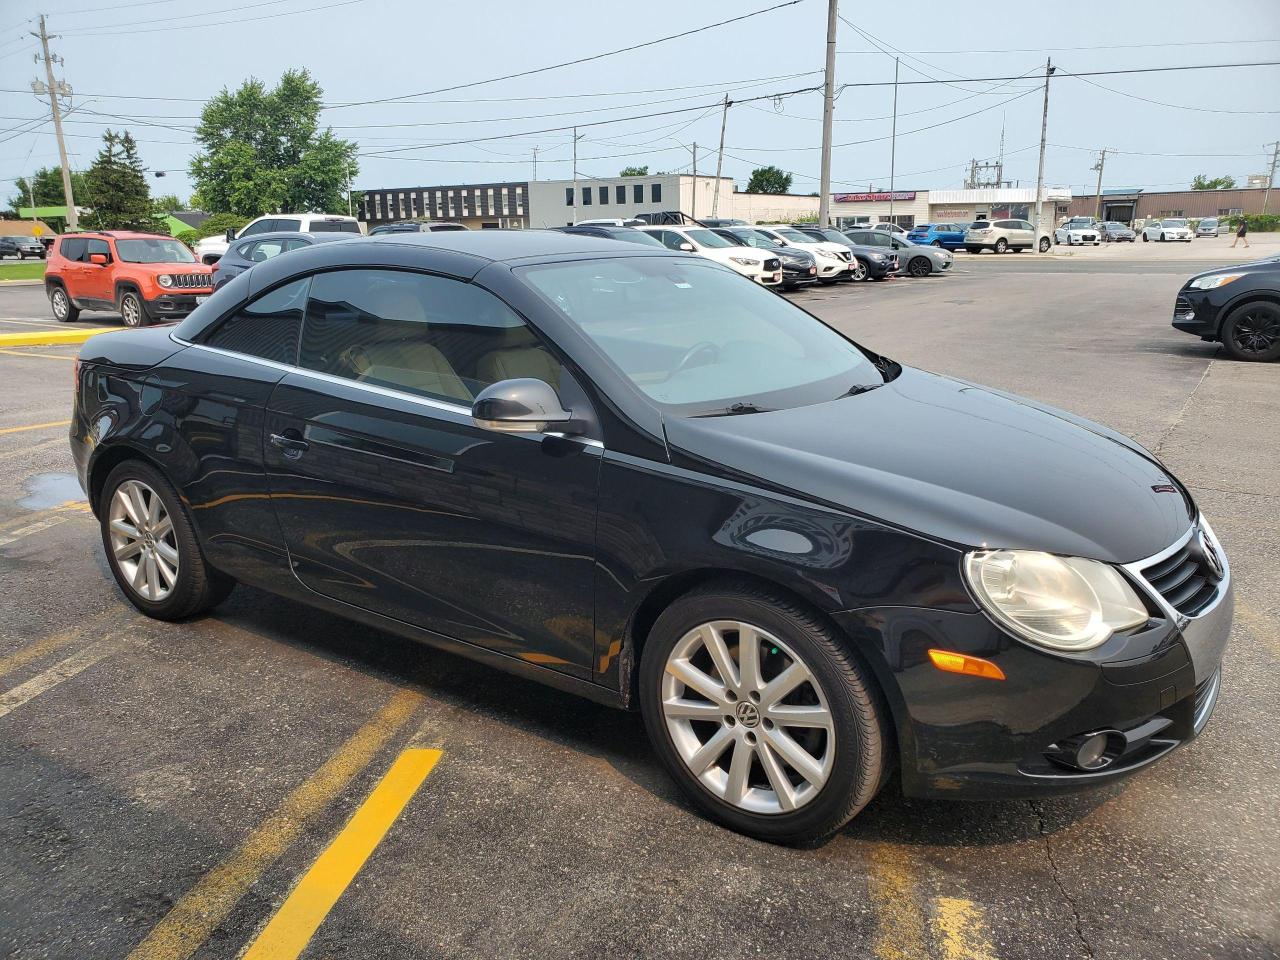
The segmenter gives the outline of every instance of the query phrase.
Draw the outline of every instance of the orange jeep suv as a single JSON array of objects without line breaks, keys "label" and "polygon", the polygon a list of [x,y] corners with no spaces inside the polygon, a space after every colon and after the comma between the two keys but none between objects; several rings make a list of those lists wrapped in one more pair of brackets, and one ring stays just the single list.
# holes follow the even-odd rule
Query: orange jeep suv
[{"label": "orange jeep suv", "polygon": [[58,236],[49,255],[44,280],[55,319],[74,322],[82,310],[118,311],[128,327],[140,327],[155,321],[176,320],[186,316],[212,292],[212,270],[196,260],[190,249],[173,237],[124,231],[101,231]]}]

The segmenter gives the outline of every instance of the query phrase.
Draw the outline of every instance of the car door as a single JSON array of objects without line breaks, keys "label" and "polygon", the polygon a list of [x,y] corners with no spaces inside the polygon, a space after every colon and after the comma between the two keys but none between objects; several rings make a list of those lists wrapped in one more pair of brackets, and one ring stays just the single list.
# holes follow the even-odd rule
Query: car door
[{"label": "car door", "polygon": [[577,415],[587,402],[577,383],[529,326],[492,293],[458,279],[388,269],[353,269],[317,274],[312,281],[297,368],[280,381],[269,401],[264,432],[265,459],[273,503],[297,578],[319,594],[441,634],[582,677],[591,677],[594,643],[594,528],[601,447],[593,440],[495,432],[478,426],[470,417],[470,403],[483,388],[499,380],[528,375],[551,383]]},{"label": "car door", "polygon": [[[80,298],[96,301],[105,305],[114,303],[114,271],[112,267],[114,255],[106,239],[88,237],[84,255],[83,272],[80,284]],[[89,259],[95,254],[105,256],[106,264],[95,264]]]}]

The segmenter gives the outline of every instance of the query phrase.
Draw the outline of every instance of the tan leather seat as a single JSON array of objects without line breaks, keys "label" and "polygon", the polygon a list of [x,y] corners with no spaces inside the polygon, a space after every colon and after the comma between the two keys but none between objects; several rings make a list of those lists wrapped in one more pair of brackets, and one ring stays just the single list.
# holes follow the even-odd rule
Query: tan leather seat
[{"label": "tan leather seat", "polygon": [[477,365],[477,376],[482,382],[491,383],[514,378],[532,378],[544,381],[555,388],[559,387],[560,364],[549,352],[540,346],[532,346],[495,350],[481,357]]}]

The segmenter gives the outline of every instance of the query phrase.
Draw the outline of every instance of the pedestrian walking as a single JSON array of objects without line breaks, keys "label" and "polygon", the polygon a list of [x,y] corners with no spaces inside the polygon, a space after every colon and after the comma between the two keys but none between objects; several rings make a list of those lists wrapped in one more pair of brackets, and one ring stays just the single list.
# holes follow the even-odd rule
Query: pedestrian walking
[{"label": "pedestrian walking", "polygon": [[1230,247],[1235,248],[1238,242],[1243,241],[1243,246],[1247,249],[1250,245],[1247,239],[1247,222],[1242,218],[1237,228],[1235,238]]}]

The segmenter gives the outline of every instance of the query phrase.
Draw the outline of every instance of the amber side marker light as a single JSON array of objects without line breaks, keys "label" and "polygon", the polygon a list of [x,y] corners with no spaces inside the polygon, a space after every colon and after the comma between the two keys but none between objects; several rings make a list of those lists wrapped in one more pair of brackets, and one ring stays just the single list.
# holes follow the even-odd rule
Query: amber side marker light
[{"label": "amber side marker light", "polygon": [[953,652],[936,649],[928,649],[928,655],[934,666],[942,671],[988,678],[998,680],[1005,680],[1005,675],[999,666],[987,660]]}]

